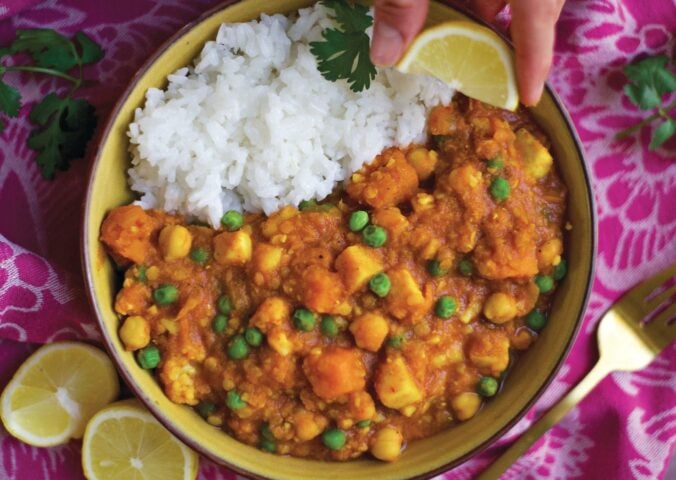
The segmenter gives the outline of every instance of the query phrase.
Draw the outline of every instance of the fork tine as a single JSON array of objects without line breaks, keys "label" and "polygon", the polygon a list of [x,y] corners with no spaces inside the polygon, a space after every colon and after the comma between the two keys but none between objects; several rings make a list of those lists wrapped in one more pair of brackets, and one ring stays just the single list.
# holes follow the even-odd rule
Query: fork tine
[{"label": "fork tine", "polygon": [[676,303],[669,306],[648,323],[643,324],[643,328],[650,337],[659,347],[661,349],[665,348],[670,342],[676,339],[676,322],[669,323],[669,320],[676,316]]},{"label": "fork tine", "polygon": [[659,272],[652,277],[632,289],[629,293],[634,297],[639,297],[644,300],[646,297],[659,286],[676,274],[676,264],[675,264]]},{"label": "fork tine", "polygon": [[663,292],[659,294],[652,299],[646,302],[646,307],[651,311],[652,311],[662,304],[662,303],[676,293],[676,284],[668,288]]}]

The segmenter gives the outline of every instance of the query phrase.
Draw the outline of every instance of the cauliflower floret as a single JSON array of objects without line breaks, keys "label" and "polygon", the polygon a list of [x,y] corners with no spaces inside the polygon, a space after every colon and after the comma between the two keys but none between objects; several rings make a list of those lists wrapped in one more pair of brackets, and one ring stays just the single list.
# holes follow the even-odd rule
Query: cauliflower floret
[{"label": "cauliflower floret", "polygon": [[186,359],[181,357],[170,357],[161,364],[159,373],[161,382],[164,386],[164,391],[171,401],[181,404],[195,405],[198,403],[197,394],[197,390],[195,382],[197,373],[197,369]]}]

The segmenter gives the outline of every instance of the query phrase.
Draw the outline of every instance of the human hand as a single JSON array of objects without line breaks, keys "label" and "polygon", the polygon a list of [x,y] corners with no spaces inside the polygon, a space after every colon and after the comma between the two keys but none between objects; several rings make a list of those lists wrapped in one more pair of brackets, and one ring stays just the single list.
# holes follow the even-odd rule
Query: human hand
[{"label": "human hand", "polygon": [[[510,29],[516,52],[516,72],[520,101],[526,105],[534,105],[539,101],[552,61],[555,33],[555,26],[565,0],[510,0],[512,20]],[[375,0],[375,20],[373,38],[371,48],[371,58],[374,64],[382,66],[393,65],[400,57],[424,24],[428,8],[428,0]],[[491,22],[506,5],[506,0],[472,0],[473,8],[484,20]]]}]

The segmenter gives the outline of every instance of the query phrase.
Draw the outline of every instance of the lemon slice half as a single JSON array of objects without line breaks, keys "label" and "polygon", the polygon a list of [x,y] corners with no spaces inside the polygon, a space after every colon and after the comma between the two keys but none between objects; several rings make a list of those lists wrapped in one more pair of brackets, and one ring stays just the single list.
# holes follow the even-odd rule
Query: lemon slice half
[{"label": "lemon slice half", "polygon": [[119,392],[119,382],[115,369],[107,355],[97,348],[86,344],[74,342],[58,342],[40,347],[22,364],[5,388],[0,399],[2,422],[9,433],[28,444],[43,447],[65,443],[71,438],[81,438],[86,424],[94,413],[117,397]]},{"label": "lemon slice half", "polygon": [[82,463],[85,476],[90,480],[107,480],[115,478],[130,480],[159,479],[164,480],[192,480],[197,476],[198,458],[197,454],[184,445],[167,430],[144,408],[135,400],[127,400],[110,405],[96,414],[88,424],[83,438],[82,455]]},{"label": "lemon slice half", "polygon": [[519,102],[515,77],[514,60],[512,52],[505,42],[492,30],[466,21],[453,21],[440,24],[426,30],[419,35],[395,67],[401,72],[433,76],[443,81],[467,96],[504,109],[515,110]]}]

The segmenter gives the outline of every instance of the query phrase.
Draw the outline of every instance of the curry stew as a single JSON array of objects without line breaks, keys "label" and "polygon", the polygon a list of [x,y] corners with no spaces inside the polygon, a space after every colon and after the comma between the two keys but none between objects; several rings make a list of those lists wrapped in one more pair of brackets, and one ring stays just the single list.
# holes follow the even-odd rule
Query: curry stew
[{"label": "curry stew", "polygon": [[114,308],[121,317],[120,338],[142,367],[154,370],[170,400],[195,407],[207,422],[246,443],[270,452],[321,459],[346,460],[368,452],[385,462],[396,459],[407,443],[474,416],[486,399],[496,394],[511,361],[532,343],[545,324],[551,296],[566,267],[562,258],[566,191],[553,166],[546,138],[524,111],[509,113],[460,97],[450,105],[434,108],[428,120],[430,144],[388,149],[351,177],[345,188],[321,203],[303,202],[299,208],[287,207],[271,215],[226,213],[218,230],[186,222],[183,218],[129,204],[112,210],[103,223],[101,238],[116,262],[127,269]]}]

